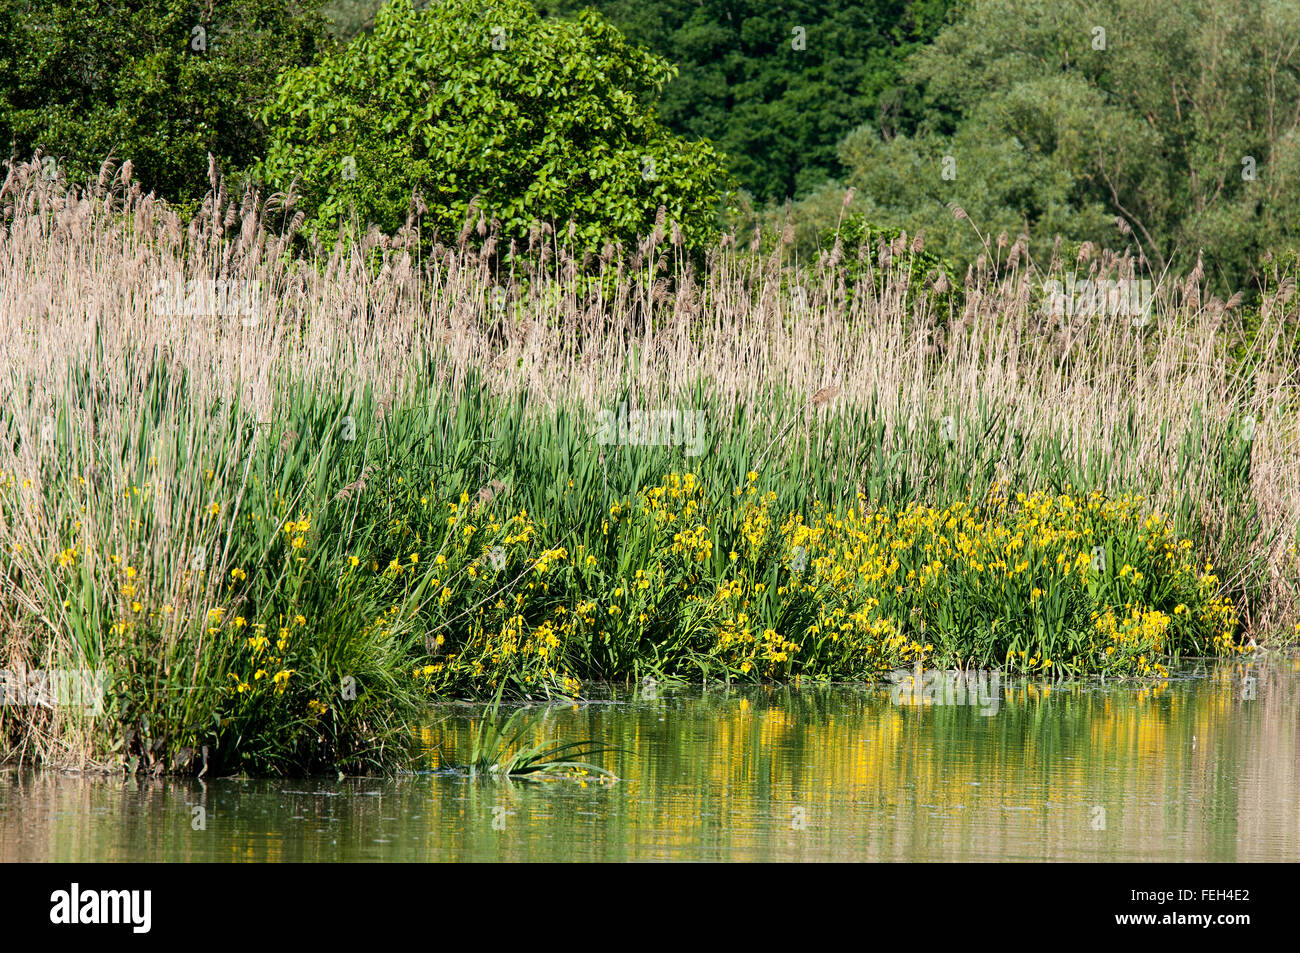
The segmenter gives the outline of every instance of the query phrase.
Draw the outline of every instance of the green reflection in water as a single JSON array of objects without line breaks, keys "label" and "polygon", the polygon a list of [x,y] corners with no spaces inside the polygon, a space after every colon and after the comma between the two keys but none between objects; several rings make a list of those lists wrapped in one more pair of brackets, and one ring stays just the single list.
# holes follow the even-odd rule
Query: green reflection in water
[{"label": "green reflection in water", "polygon": [[[622,778],[615,784],[476,782],[447,769],[393,779],[151,781],[10,771],[0,774],[0,860],[362,860],[741,859],[768,860],[1293,860],[1300,856],[1300,662],[1274,661],[1193,668],[1162,686],[1086,683],[1056,687],[1019,681],[997,684],[995,705],[975,694],[966,704],[911,703],[895,688],[848,686],[730,690],[692,688],[614,691],[609,698],[549,709],[533,737],[594,738],[622,749],[603,761]],[[479,706],[438,707],[417,735],[432,768],[466,758]]]}]

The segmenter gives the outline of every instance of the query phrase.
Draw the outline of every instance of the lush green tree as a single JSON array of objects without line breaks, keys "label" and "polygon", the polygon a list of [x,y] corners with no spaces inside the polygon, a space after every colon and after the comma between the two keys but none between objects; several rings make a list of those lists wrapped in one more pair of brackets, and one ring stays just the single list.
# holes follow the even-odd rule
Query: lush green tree
[{"label": "lush green tree", "polygon": [[279,189],[296,182],[312,221],[326,227],[352,216],[387,230],[401,226],[416,191],[427,207],[427,222],[453,237],[475,210],[498,221],[503,239],[524,239],[538,222],[551,224],[577,246],[599,251],[607,241],[635,239],[653,232],[659,207],[666,209],[665,235],[677,223],[688,246],[700,249],[713,231],[721,181],[721,159],[707,143],[686,141],[665,130],[648,104],[672,73],[671,64],[630,44],[610,23],[589,10],[572,20],[542,18],[527,0],[453,0],[419,11],[407,0],[397,0],[381,10],[373,31],[358,36],[345,50],[287,74],[264,115],[274,132],[261,175]]},{"label": "lush green tree", "polygon": [[0,0],[0,146],[19,157],[28,157],[37,149],[59,160],[73,179],[95,175],[110,152],[119,160],[130,159],[141,185],[173,200],[192,199],[206,191],[207,154],[211,152],[228,172],[247,165],[261,155],[266,133],[256,117],[284,67],[309,63],[328,40],[325,21],[316,11],[319,0],[116,0],[59,0]]},{"label": "lush green tree", "polygon": [[900,70],[907,55],[931,39],[945,23],[957,0],[685,0],[535,0],[542,11],[566,16],[587,5],[597,8],[635,42],[679,65],[679,75],[665,87],[660,109],[666,123],[681,135],[711,139],[728,156],[730,172],[759,200],[781,200],[807,192],[844,171],[835,148],[844,134],[865,121],[889,134],[909,129],[923,106],[913,88],[901,81]]},{"label": "lush green tree", "polygon": [[[1190,271],[1203,251],[1204,271],[1222,293],[1245,287],[1266,250],[1293,248],[1300,233],[1300,8],[1291,0],[1196,0],[1168,5],[1141,0],[1108,0],[1086,7],[1043,0],[974,0],[956,23],[915,56],[908,73],[934,105],[934,115],[913,134],[890,138],[867,126],[844,140],[840,152],[862,207],[875,222],[927,233],[928,247],[969,261],[982,247],[970,224],[986,233],[1028,231],[1035,256],[1046,258],[1056,234],[1144,254],[1154,270]],[[955,218],[951,205],[964,209],[971,221]]]},{"label": "lush green tree", "polygon": [[361,32],[372,29],[379,9],[383,6],[384,0],[325,0],[320,10],[331,22],[331,33],[348,42]]},{"label": "lush green tree", "polygon": [[[1028,231],[1033,239],[1031,251],[1048,257],[1058,234],[1078,243],[1089,241],[1110,245],[1121,244],[1114,216],[1066,157],[1045,152],[1004,128],[1006,101],[981,103],[950,137],[928,134],[884,139],[870,126],[855,131],[841,144],[841,154],[852,172],[847,180],[858,190],[854,205],[873,222],[925,235],[926,247],[956,265],[970,264],[1002,232],[1014,237]],[[1065,89],[1059,99],[1046,96],[1029,110],[1066,109]],[[1098,130],[1097,142],[1104,141],[1109,130]]]}]

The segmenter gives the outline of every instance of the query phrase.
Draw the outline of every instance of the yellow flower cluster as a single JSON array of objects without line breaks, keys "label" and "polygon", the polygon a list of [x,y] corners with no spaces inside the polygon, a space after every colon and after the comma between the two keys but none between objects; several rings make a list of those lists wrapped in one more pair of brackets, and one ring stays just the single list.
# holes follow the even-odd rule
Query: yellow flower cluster
[{"label": "yellow flower cluster", "polygon": [[1103,614],[1094,613],[1096,629],[1100,636],[1101,644],[1096,648],[1103,654],[1099,661],[1106,670],[1130,672],[1142,676],[1157,675],[1162,677],[1168,675],[1167,670],[1158,660],[1166,648],[1165,638],[1173,617],[1160,611],[1127,605],[1122,616],[1117,616],[1115,608],[1107,608]]},{"label": "yellow flower cluster", "polygon": [[[1217,651],[1236,651],[1237,618],[1210,569],[1191,565],[1191,542],[1177,537],[1167,516],[1146,512],[1138,497],[996,491],[938,507],[917,503],[879,510],[860,495],[857,505],[833,510],[815,503],[807,513],[779,511],[776,492],[761,492],[754,473],[727,499],[712,502],[693,473],[674,474],[605,510],[593,549],[555,545],[554,532],[522,512],[500,523],[478,504],[452,504],[460,524],[481,524],[481,533],[449,539],[439,618],[452,620],[446,652],[415,670],[435,690],[472,682],[481,691],[508,677],[516,684],[558,688],[571,665],[599,675],[621,675],[652,655],[658,665],[712,666],[739,676],[860,678],[919,663],[976,660],[1041,674],[1093,671],[1161,678],[1169,653],[1211,646]],[[498,546],[532,571],[516,583],[489,571],[488,552]]]}]

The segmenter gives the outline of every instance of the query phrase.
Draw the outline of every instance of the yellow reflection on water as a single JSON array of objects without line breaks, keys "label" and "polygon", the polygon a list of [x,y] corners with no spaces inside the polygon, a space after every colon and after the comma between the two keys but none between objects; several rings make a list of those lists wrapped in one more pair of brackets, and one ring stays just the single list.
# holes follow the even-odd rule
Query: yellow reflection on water
[{"label": "yellow reflection on water", "polygon": [[[1275,658],[1265,663],[1216,664],[1160,684],[985,682],[982,695],[910,698],[891,685],[613,692],[607,700],[553,706],[541,712],[524,741],[594,739],[619,748],[602,761],[621,778],[615,785],[476,781],[449,767],[467,760],[482,707],[441,705],[412,733],[430,772],[396,779],[145,781],[10,772],[0,775],[0,861],[101,859],[244,860],[424,859],[1291,860],[1300,856],[1300,753],[1296,719],[1300,662]],[[206,810],[206,830],[193,829],[194,807]]]}]

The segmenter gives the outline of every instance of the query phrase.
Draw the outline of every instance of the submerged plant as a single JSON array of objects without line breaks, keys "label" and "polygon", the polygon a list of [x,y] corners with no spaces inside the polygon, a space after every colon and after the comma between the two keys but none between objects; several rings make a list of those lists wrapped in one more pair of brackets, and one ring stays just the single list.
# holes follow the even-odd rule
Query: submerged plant
[{"label": "submerged plant", "polygon": [[475,730],[468,768],[472,776],[482,773],[498,777],[540,779],[548,777],[596,774],[604,779],[617,780],[615,775],[607,769],[579,759],[614,750],[611,746],[590,740],[568,742],[549,740],[530,745],[522,743],[542,718],[544,712],[529,712],[522,708],[517,709],[502,721],[500,710],[501,692],[499,691]]}]

